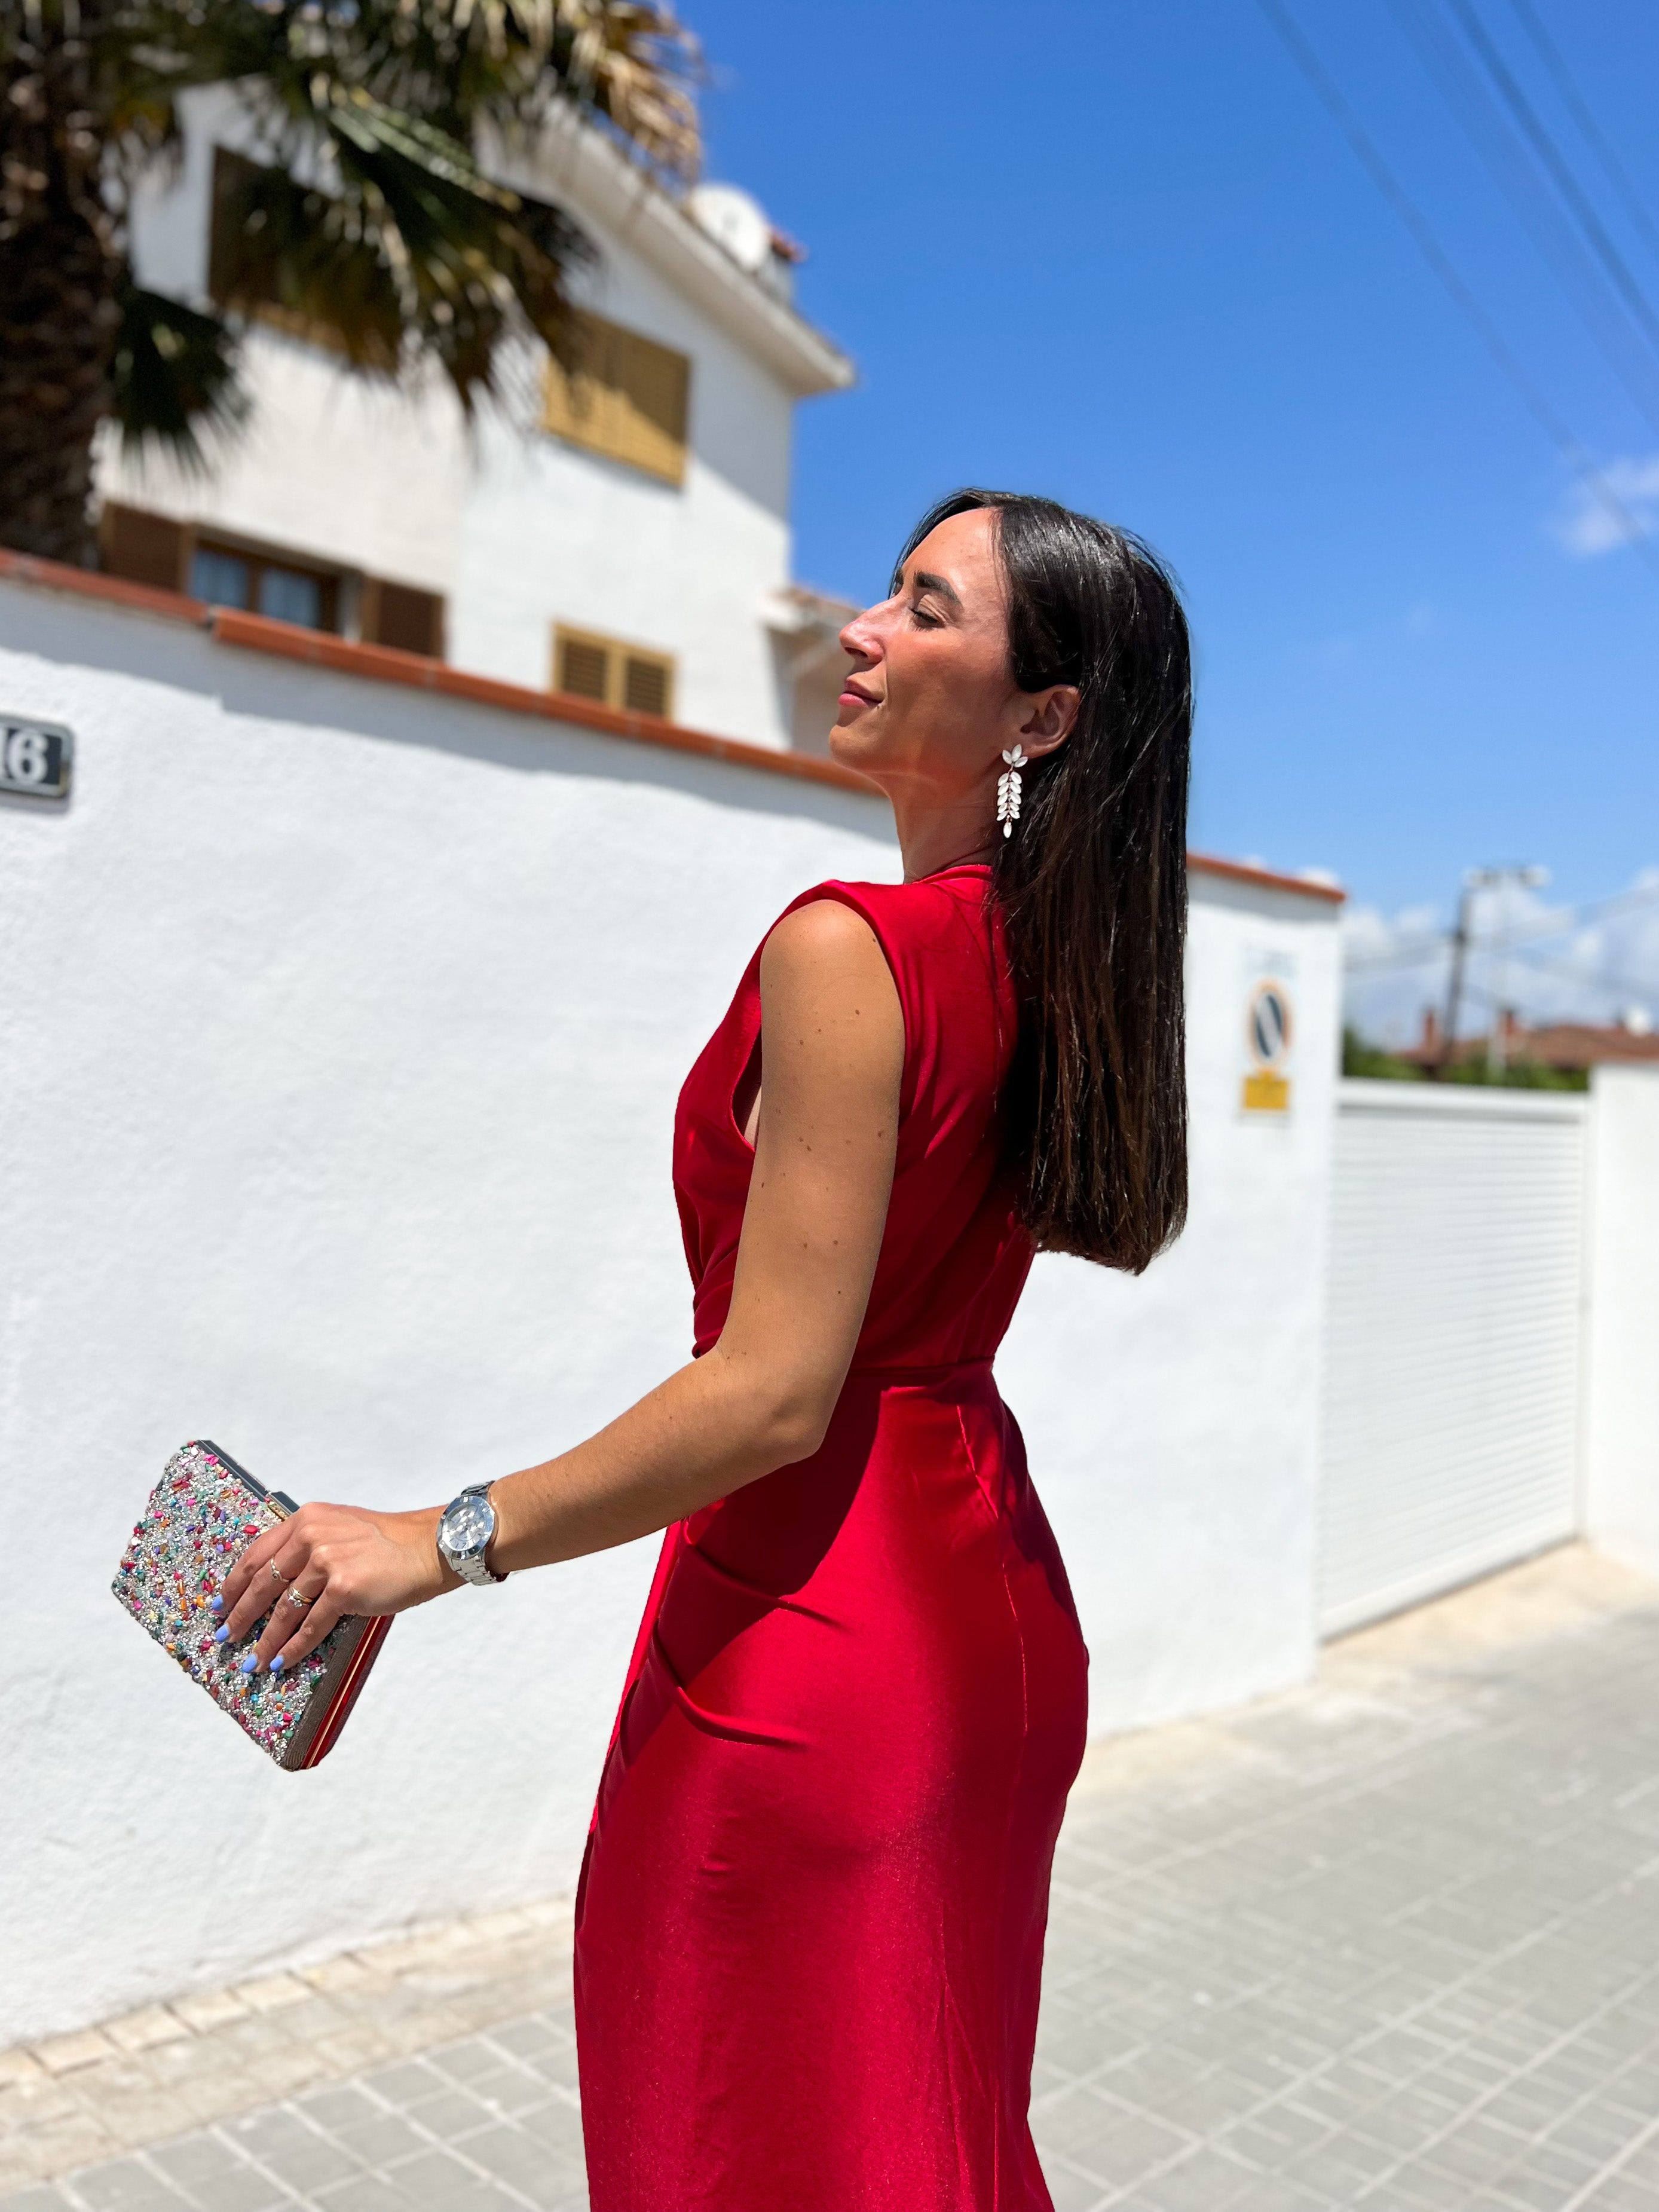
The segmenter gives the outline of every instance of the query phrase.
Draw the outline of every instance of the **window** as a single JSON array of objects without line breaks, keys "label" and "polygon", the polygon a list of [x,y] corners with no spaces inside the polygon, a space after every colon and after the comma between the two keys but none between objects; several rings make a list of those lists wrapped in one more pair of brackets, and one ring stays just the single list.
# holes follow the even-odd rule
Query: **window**
[{"label": "window", "polygon": [[573,444],[627,464],[677,486],[684,477],[690,362],[685,356],[595,315],[578,312],[574,318],[577,364],[572,372],[550,360],[547,368],[543,427]]},{"label": "window", "polygon": [[600,635],[559,627],[555,633],[553,689],[619,709],[664,719],[672,718],[674,665],[671,657]]},{"label": "window", "polygon": [[191,595],[210,604],[243,609],[307,628],[335,631],[338,628],[338,576],[291,562],[286,558],[218,544],[198,537],[191,564],[188,587]]},{"label": "window", "polygon": [[441,593],[310,560],[306,555],[208,531],[196,526],[108,501],[98,519],[100,561],[106,573],[193,596],[214,605],[247,610],[300,626],[343,634],[436,659],[444,658],[446,603]]}]

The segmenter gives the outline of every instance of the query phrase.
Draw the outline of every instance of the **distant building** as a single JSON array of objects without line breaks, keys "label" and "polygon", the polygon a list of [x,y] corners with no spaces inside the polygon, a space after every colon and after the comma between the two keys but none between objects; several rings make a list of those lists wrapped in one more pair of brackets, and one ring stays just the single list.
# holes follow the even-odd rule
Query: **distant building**
[{"label": "distant building", "polygon": [[[1583,1072],[1604,1064],[1659,1064],[1659,1036],[1647,1015],[1633,1010],[1620,1024],[1604,1025],[1565,1022],[1528,1027],[1513,1009],[1505,1009],[1500,1018],[1498,1056],[1504,1065],[1527,1064],[1565,1073]],[[1425,1068],[1439,1066],[1444,1056],[1443,1033],[1436,1012],[1425,1009],[1419,1042],[1395,1056],[1406,1063]],[[1485,1061],[1493,1056],[1490,1037],[1484,1036],[1458,1038],[1450,1058],[1457,1065]]]},{"label": "distant building", "polygon": [[[836,695],[825,686],[836,630],[852,610],[793,586],[787,519],[793,410],[798,400],[847,387],[852,363],[791,305],[795,247],[741,191],[706,185],[679,202],[647,179],[594,130],[568,118],[505,179],[567,210],[599,249],[597,265],[572,280],[587,341],[582,374],[567,378],[536,347],[516,363],[515,422],[486,413],[470,435],[447,386],[430,373],[406,389],[366,382],[274,314],[252,325],[244,356],[254,416],[206,478],[155,459],[134,468],[107,445],[99,472],[102,564],[112,573],[356,639],[436,656],[474,673],[574,695],[780,748],[823,749]],[[140,281],[195,305],[214,296],[215,211],[237,166],[257,150],[247,116],[228,88],[186,95],[182,157],[174,179],[141,192],[132,225]]]}]

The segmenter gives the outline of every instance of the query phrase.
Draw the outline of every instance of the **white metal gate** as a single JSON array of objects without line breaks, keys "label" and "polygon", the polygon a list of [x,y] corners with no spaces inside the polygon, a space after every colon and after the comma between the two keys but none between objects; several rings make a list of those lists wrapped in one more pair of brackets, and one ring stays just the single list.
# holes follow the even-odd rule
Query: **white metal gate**
[{"label": "white metal gate", "polygon": [[1352,1080],[1341,1084],[1336,1130],[1324,1362],[1318,1606],[1323,1633],[1350,1628],[1571,1535],[1577,1524],[1576,1467],[1587,1100],[1570,1094]]}]

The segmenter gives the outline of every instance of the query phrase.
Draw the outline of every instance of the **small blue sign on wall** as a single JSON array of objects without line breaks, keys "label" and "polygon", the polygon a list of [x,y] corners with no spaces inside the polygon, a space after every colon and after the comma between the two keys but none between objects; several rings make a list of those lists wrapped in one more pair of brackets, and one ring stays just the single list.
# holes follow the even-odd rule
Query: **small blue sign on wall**
[{"label": "small blue sign on wall", "polygon": [[61,802],[69,795],[73,753],[73,733],[64,726],[0,713],[0,793]]}]

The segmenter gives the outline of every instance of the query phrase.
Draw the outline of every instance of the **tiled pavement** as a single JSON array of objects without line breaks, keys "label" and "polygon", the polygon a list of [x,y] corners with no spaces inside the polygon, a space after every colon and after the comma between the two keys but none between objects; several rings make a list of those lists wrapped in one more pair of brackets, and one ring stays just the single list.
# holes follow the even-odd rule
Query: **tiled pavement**
[{"label": "tiled pavement", "polygon": [[[1059,2212],[1659,2212],[1659,1590],[1571,1551],[1336,1646],[1316,1686],[1222,1718],[1127,1738],[1093,1753],[1074,1798],[1058,1863],[1033,2120]],[[552,1944],[537,2008],[402,2058],[0,2198],[0,2212],[495,2212],[584,2204],[571,2025]],[[22,2088],[15,2124],[43,2126],[55,2094],[97,2080],[94,2065]],[[403,2045],[447,2015],[404,1986]],[[338,2057],[393,1999],[371,1990]],[[186,2050],[177,2080],[213,2066],[210,2037],[198,2060]],[[148,2139],[143,2110],[129,2106],[125,2141]]]}]

